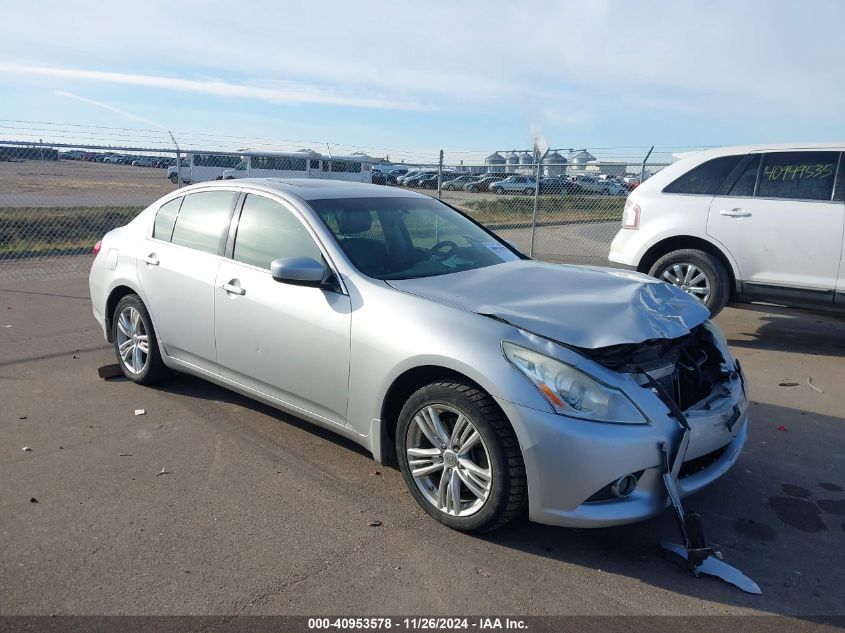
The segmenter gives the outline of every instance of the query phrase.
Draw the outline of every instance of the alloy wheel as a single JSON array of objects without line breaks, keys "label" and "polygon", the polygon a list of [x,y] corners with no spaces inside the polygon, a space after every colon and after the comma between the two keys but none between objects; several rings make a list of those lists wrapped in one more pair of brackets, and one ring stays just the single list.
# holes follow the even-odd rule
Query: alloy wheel
[{"label": "alloy wheel", "polygon": [[118,352],[125,367],[131,374],[140,374],[147,365],[149,357],[149,338],[141,314],[135,307],[127,306],[119,314],[117,322],[117,344]]},{"label": "alloy wheel", "polygon": [[699,299],[702,303],[706,303],[710,296],[711,292],[711,287],[710,280],[704,271],[692,263],[686,262],[680,262],[671,265],[662,272],[660,278],[680,288],[689,294]]},{"label": "alloy wheel", "polygon": [[405,447],[410,473],[419,490],[428,502],[443,513],[458,517],[465,517],[476,513],[483,507],[490,493],[493,481],[490,455],[480,433],[468,417],[453,407],[443,404],[432,404],[424,407],[415,414],[407,430]]}]

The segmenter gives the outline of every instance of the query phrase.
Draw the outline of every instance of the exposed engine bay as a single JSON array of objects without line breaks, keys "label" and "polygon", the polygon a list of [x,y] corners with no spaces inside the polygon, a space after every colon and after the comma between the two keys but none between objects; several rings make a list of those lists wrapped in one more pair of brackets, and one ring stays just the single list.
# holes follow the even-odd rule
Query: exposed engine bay
[{"label": "exposed engine bay", "polygon": [[665,393],[671,397],[673,404],[683,411],[697,404],[711,395],[716,387],[728,380],[732,372],[714,340],[711,331],[701,325],[692,329],[689,334],[673,339],[655,339],[636,344],[625,344],[593,349],[579,349],[580,353],[614,371],[632,374],[643,387],[654,380],[663,388],[656,393],[663,399]]}]

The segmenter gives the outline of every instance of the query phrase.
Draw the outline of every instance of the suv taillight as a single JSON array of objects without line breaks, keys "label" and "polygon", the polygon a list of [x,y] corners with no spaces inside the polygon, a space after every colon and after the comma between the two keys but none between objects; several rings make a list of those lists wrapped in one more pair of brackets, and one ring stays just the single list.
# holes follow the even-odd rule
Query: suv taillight
[{"label": "suv taillight", "polygon": [[99,254],[102,245],[102,241],[101,240],[96,242],[92,250],[93,253],[95,257]]},{"label": "suv taillight", "polygon": [[625,204],[622,220],[622,227],[629,229],[638,229],[639,226],[641,209],[638,205],[632,202],[629,197]]}]

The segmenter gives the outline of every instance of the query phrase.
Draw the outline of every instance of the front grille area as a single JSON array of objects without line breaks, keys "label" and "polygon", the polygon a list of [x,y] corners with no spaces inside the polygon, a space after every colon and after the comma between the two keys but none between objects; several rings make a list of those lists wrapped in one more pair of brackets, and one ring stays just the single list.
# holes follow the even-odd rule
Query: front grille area
[{"label": "front grille area", "polygon": [[635,375],[643,386],[648,383],[646,376],[667,367],[674,368],[669,374],[660,373],[660,377],[655,379],[662,389],[654,391],[665,401],[669,397],[673,404],[683,411],[707,398],[717,386],[727,381],[730,375],[724,368],[725,359],[717,347],[709,330],[699,325],[688,334],[675,339],[656,339],[637,344],[618,345],[589,350],[581,350],[586,356],[612,370]]},{"label": "front grille area", "polygon": [[724,453],[727,449],[728,444],[715,450],[694,459],[684,462],[680,470],[679,475],[679,479],[692,475],[705,469],[717,461]]}]

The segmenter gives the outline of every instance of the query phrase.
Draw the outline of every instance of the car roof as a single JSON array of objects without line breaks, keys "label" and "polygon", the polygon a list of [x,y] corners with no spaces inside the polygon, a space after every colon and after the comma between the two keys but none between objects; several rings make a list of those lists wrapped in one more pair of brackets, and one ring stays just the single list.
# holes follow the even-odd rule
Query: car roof
[{"label": "car roof", "polygon": [[677,158],[684,158],[700,154],[702,155],[706,154],[714,156],[772,151],[799,150],[827,150],[842,151],[845,147],[845,142],[833,143],[787,143],[757,144],[739,145],[709,148],[700,151],[686,152],[679,154]]},{"label": "car roof", "polygon": [[430,196],[402,189],[374,184],[325,179],[289,178],[244,178],[246,179],[211,181],[203,182],[177,190],[181,193],[189,193],[194,189],[218,188],[229,189],[245,186],[273,193],[289,194],[297,197],[304,201],[324,199],[381,197],[411,197],[431,199]]}]

